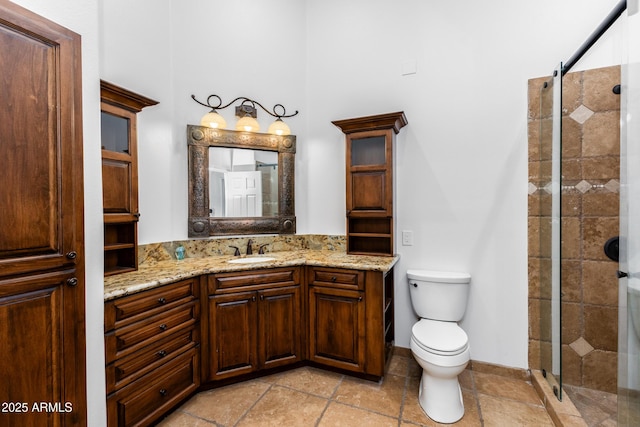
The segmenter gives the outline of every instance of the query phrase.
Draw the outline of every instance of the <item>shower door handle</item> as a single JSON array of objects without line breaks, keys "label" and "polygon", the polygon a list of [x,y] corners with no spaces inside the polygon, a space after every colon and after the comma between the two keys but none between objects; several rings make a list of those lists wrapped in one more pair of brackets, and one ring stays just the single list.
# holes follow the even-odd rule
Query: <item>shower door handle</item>
[{"label": "shower door handle", "polygon": [[619,236],[614,236],[606,241],[604,245],[604,252],[607,257],[613,261],[619,262]]}]

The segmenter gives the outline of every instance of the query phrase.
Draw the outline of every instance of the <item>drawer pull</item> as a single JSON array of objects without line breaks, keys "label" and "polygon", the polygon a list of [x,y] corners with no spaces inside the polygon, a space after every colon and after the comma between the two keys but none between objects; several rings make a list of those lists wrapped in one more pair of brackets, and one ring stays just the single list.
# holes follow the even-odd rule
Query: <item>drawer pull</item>
[{"label": "drawer pull", "polygon": [[166,303],[166,299],[163,297],[162,297],[158,299],[158,301],[160,304],[164,304]]},{"label": "drawer pull", "polygon": [[167,354],[165,350],[161,350],[156,353],[156,355],[159,357],[165,357]]},{"label": "drawer pull", "polygon": [[332,276],[331,279],[332,282],[336,282],[337,279],[336,276]]},{"label": "drawer pull", "polygon": [[165,324],[161,324],[159,327],[159,329],[163,331],[167,330],[167,325]]},{"label": "drawer pull", "polygon": [[167,396],[168,392],[166,389],[160,389],[159,392],[159,394],[163,396]]}]

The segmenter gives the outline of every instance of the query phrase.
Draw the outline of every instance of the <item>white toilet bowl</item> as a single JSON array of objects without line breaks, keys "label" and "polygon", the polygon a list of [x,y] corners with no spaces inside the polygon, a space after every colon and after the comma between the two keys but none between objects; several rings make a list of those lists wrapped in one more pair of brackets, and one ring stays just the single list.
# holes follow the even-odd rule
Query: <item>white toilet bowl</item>
[{"label": "white toilet bowl", "polygon": [[420,406],[430,418],[439,423],[453,423],[461,419],[464,414],[463,399],[458,380],[458,376],[466,367],[470,359],[470,353],[467,334],[454,322],[422,319],[412,327],[412,333],[410,345],[412,353],[423,370],[420,386],[419,397]]}]

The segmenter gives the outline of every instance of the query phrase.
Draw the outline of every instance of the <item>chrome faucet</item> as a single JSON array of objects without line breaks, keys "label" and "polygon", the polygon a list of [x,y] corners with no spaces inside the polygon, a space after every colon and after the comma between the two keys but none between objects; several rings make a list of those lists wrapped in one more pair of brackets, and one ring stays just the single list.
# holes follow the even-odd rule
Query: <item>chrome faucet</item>
[{"label": "chrome faucet", "polygon": [[252,255],[252,241],[250,238],[247,243],[246,255]]}]

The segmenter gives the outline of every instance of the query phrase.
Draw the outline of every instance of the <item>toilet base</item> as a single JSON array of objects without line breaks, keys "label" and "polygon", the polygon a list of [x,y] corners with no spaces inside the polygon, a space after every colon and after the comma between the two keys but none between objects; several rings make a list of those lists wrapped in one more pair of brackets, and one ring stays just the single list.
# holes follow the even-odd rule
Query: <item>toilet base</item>
[{"label": "toilet base", "polygon": [[457,376],[450,378],[440,378],[429,375],[424,369],[423,371],[420,384],[419,397],[419,404],[429,418],[439,423],[449,424],[459,421],[464,415],[464,408],[463,399]]}]

